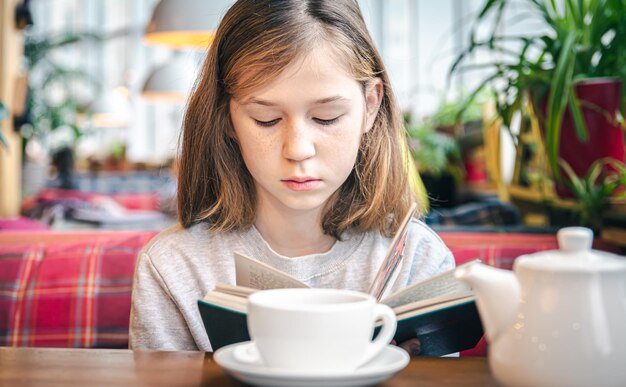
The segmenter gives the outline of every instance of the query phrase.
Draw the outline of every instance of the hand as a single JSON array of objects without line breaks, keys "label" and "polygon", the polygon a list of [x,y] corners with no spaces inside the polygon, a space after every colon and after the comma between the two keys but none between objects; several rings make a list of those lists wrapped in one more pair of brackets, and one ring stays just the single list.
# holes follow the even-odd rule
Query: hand
[{"label": "hand", "polygon": [[391,343],[392,345],[396,345],[405,350],[411,356],[417,356],[421,350],[421,345],[420,341],[416,338],[414,338],[403,342],[399,344],[397,344],[395,340],[392,340]]}]

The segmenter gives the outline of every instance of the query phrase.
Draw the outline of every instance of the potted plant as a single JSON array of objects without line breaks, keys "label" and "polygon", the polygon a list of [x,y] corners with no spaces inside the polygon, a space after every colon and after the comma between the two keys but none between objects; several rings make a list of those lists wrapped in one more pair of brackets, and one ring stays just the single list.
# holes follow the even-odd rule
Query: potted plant
[{"label": "potted plant", "polygon": [[444,100],[433,115],[429,119],[436,128],[437,131],[445,133],[457,137],[476,132],[477,130],[482,128],[482,103],[484,102],[481,96],[477,96],[470,104],[464,105],[466,96],[462,95],[457,98],[450,100]]},{"label": "potted plant", "polygon": [[409,138],[410,150],[429,198],[430,207],[450,207],[456,205],[458,187],[463,177],[460,148],[455,138],[447,134],[438,132],[433,120],[426,119],[417,124],[407,122],[407,134]]},{"label": "potted plant", "polygon": [[[31,169],[42,170],[49,170],[49,161],[57,169],[59,182],[54,182],[62,188],[73,188],[72,173],[74,162],[74,149],[82,136],[95,130],[88,119],[92,113],[91,104],[102,91],[102,86],[97,78],[88,71],[66,63],[58,55],[65,49],[82,44],[101,44],[109,39],[126,35],[131,30],[119,30],[107,34],[84,32],[62,32],[53,34],[35,35],[29,31],[25,33],[24,48],[25,61],[28,67],[28,78],[25,108],[23,114],[16,118],[15,125],[23,138],[24,163]],[[44,176],[39,179],[30,179],[23,189],[26,194],[33,193],[46,183],[44,173],[30,173],[34,176]],[[32,157],[28,157],[28,145],[31,141],[37,145],[31,147],[43,149]]]},{"label": "potted plant", "polygon": [[485,104],[489,103],[491,96],[486,90],[473,96],[467,104],[467,92],[461,92],[456,97],[445,99],[429,120],[438,132],[446,133],[454,137],[460,149],[461,164],[463,168],[464,182],[475,187],[487,184],[489,181],[484,151],[484,126],[483,117],[485,109]]},{"label": "potted plant", "polygon": [[98,41],[103,39],[94,34],[88,33],[81,33],[77,34],[68,32],[51,36],[39,37],[29,33],[25,34],[24,54],[28,68],[29,77],[25,112],[17,121],[17,127],[27,143],[32,138],[45,138],[60,130],[69,131],[72,142],[76,142],[83,133],[84,129],[79,122],[79,117],[89,115],[88,105],[94,97],[100,90],[100,85],[95,77],[80,69],[74,68],[59,64],[52,51],[88,40]]},{"label": "potted plant", "polygon": [[[34,35],[30,30],[24,34],[24,58],[28,68],[27,88],[23,113],[15,117],[14,124],[22,137],[23,165],[25,177],[22,188],[23,195],[34,194],[48,183],[48,172],[51,164],[58,169],[60,154],[64,160],[73,159],[73,150],[86,128],[84,117],[88,116],[90,99],[99,91],[100,86],[97,80],[86,71],[64,64],[57,55],[63,48],[97,38],[95,34],[65,32],[49,35]],[[64,168],[73,166],[73,162],[63,162]],[[64,171],[58,175],[71,176],[71,171]],[[63,183],[62,188],[68,188],[73,185]]]},{"label": "potted plant", "polygon": [[[578,217],[578,223],[591,228],[597,233],[601,231],[605,215],[610,206],[610,201],[618,191],[623,198],[624,194],[623,190],[626,182],[626,165],[611,158],[603,158],[595,161],[591,166],[584,176],[580,177],[571,167],[567,162],[561,160],[561,165],[566,176],[565,182],[575,195],[576,201],[574,209],[575,213]],[[608,166],[612,167],[609,169],[605,168]]]},{"label": "potted plant", "polygon": [[[561,181],[560,159],[564,159],[577,176],[583,176],[595,160],[607,157],[622,161],[625,157],[621,113],[624,102],[624,93],[621,87],[626,75],[626,6],[624,0],[571,0],[564,2],[532,0],[487,0],[477,16],[477,26],[492,16],[496,22],[486,39],[476,39],[476,26],[472,32],[469,45],[458,57],[451,68],[451,74],[478,69],[490,72],[471,95],[470,99],[487,84],[496,93],[496,110],[504,125],[510,129],[518,113],[527,114],[530,105],[542,129],[550,170],[555,179]],[[541,24],[545,33],[514,36],[501,34],[502,27],[513,20],[504,17],[505,12],[515,6],[521,6],[530,11],[522,15],[534,18]],[[491,54],[493,61],[475,65],[467,64],[469,56],[480,51]]]},{"label": "potted plant", "polygon": [[31,138],[39,136],[45,137],[58,130],[68,131],[74,143],[86,132],[87,121],[79,119],[91,115],[91,109],[90,105],[102,91],[102,85],[96,77],[86,70],[60,63],[57,52],[69,46],[75,46],[81,44],[102,44],[112,39],[125,36],[135,31],[131,28],[118,30],[107,33],[77,32],[65,32],[37,36],[28,31],[25,35],[24,48],[24,55],[28,68],[28,86],[25,111],[22,117],[18,117],[17,127],[29,124],[22,127],[21,133],[26,142]]}]

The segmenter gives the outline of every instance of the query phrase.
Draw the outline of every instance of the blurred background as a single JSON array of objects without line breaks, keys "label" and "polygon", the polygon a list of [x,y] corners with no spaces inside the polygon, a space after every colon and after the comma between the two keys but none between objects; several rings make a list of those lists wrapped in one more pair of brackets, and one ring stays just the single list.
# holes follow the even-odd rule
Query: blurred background
[{"label": "blurred background", "polygon": [[[411,150],[423,183],[425,220],[435,228],[551,232],[564,225],[584,224],[611,240],[620,241],[625,177],[621,80],[624,76],[625,44],[614,38],[625,30],[624,1],[539,2],[528,0],[390,0],[360,0],[360,4],[371,33],[385,61],[405,119]],[[231,0],[0,0],[0,104],[0,220],[0,227],[70,229],[94,228],[159,230],[175,222],[176,156],[185,102],[211,39],[212,33]],[[611,102],[597,99],[612,94]]]}]

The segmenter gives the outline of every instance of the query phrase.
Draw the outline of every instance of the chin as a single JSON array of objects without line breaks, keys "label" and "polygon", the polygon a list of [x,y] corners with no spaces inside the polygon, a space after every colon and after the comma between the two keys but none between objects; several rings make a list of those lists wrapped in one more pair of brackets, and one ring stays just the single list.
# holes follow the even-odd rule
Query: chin
[{"label": "chin", "polygon": [[299,195],[295,197],[282,198],[281,203],[286,207],[293,210],[304,211],[316,210],[321,208],[325,205],[329,198],[329,196],[324,195],[323,197],[320,195],[307,196]]}]

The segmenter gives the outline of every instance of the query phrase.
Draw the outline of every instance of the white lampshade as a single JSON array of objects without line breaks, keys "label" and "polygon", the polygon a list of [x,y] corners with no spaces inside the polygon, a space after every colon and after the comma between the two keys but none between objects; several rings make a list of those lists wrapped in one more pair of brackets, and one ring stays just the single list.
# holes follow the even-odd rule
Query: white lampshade
[{"label": "white lampshade", "polygon": [[89,109],[92,114],[91,119],[91,123],[94,127],[103,128],[121,128],[129,126],[130,118],[129,93],[127,89],[122,87],[118,87],[113,90],[106,90],[98,96],[98,98],[90,105]]},{"label": "white lampshade", "polygon": [[144,98],[155,101],[165,101],[179,103],[184,103],[190,92],[197,74],[199,64],[195,62],[190,56],[182,53],[176,53],[172,59],[166,63],[152,70],[144,83],[141,94]]},{"label": "white lampshade", "polygon": [[146,30],[144,38],[148,44],[157,44],[176,48],[187,47],[202,49],[206,49],[211,43],[220,20],[223,15],[230,6],[234,0],[161,0],[156,6]]}]

